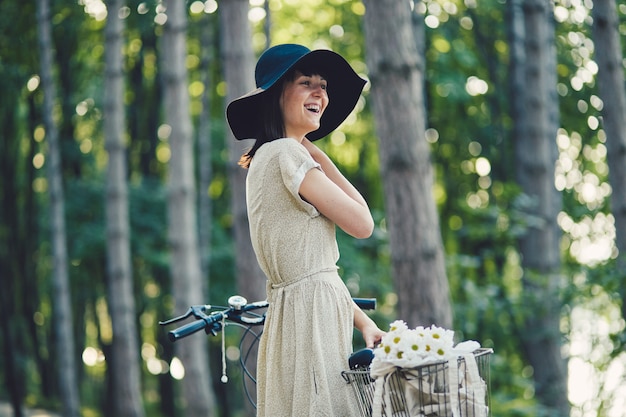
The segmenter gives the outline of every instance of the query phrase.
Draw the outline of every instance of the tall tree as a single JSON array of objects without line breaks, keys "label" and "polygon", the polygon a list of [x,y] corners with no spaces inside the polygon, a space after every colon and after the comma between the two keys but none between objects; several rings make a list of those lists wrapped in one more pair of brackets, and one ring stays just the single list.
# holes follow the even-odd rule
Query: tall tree
[{"label": "tall tree", "polygon": [[[252,145],[247,141],[240,142],[234,139],[232,132],[228,131],[226,137],[229,154],[228,174],[230,188],[235,250],[236,256],[236,277],[238,290],[249,299],[265,299],[265,277],[259,266],[251,244],[245,197],[245,183],[246,171],[236,164],[246,147]],[[220,13],[222,69],[227,86],[226,103],[254,89],[254,53],[251,46],[251,30],[248,18],[249,6],[248,0],[225,0],[220,3],[219,13]]]},{"label": "tall tree", "polygon": [[[238,291],[248,299],[257,300],[265,299],[266,295],[265,285],[266,279],[257,262],[250,238],[245,194],[246,170],[240,167],[237,163],[246,146],[252,146],[251,140],[237,141],[229,128],[226,137],[229,158],[228,167],[228,176],[231,196],[232,224],[234,239],[236,268],[235,273]],[[225,0],[220,3],[219,11],[221,46],[222,70],[227,87],[226,103],[250,91],[255,87],[253,74],[255,68],[251,29],[248,15],[250,6],[248,0]],[[249,370],[254,374],[256,370],[256,350],[252,350],[247,362]],[[248,351],[249,345],[244,345],[242,351]],[[252,389],[252,394],[255,398],[256,393]],[[265,33],[269,33],[268,27]]]},{"label": "tall tree", "polygon": [[561,196],[554,186],[554,169],[558,154],[556,136],[559,125],[558,100],[556,92],[556,59],[553,5],[543,0],[524,0],[522,4],[522,15],[524,22],[524,85],[522,90],[518,84],[516,92],[521,94],[511,100],[522,100],[523,106],[522,112],[513,116],[518,128],[514,137],[516,161],[515,175],[523,193],[527,197],[525,206],[527,222],[525,234],[518,240],[524,273],[522,280],[524,291],[523,317],[525,338],[521,341],[528,361],[533,368],[536,394],[540,402],[550,410],[550,415],[563,417],[569,414],[566,365],[561,353],[561,337],[560,328],[561,306],[560,291],[562,283],[560,252],[560,233],[556,218],[562,208]]},{"label": "tall tree", "polygon": [[[198,203],[199,211],[198,221],[199,231],[199,241],[201,257],[202,274],[209,284],[209,271],[211,254],[212,206],[209,190],[213,175],[212,165],[211,108],[211,94],[213,82],[211,75],[211,69],[215,52],[214,43],[215,25],[211,15],[207,13],[202,21],[201,35],[203,47],[201,61],[202,80],[205,86],[202,98],[202,109],[198,129],[198,133],[199,187]],[[209,285],[204,293],[208,293]]]},{"label": "tall tree", "polygon": [[[173,291],[176,309],[183,312],[191,305],[206,303],[203,287],[198,242],[194,157],[193,130],[190,112],[190,100],[188,91],[187,56],[186,34],[187,30],[187,16],[186,3],[178,0],[169,0],[165,2],[167,17],[163,33],[161,53],[164,84],[165,119],[170,128],[169,144],[171,154],[168,177],[168,233],[172,256],[171,265],[173,284]],[[211,388],[211,378],[207,352],[208,346],[206,337],[192,337],[177,345],[177,351],[185,368],[183,383],[187,409],[186,415],[190,417],[204,417],[214,415],[215,402]]]},{"label": "tall tree", "polygon": [[127,175],[126,141],[125,132],[126,124],[124,98],[123,39],[125,24],[124,8],[126,0],[107,0],[108,11],[105,32],[104,126],[105,148],[108,154],[106,182],[106,196],[107,262],[108,304],[113,328],[112,355],[109,359],[112,382],[112,411],[114,415],[122,417],[141,417],[145,415],[142,403],[140,373],[141,367],[138,344],[138,337],[131,262]]},{"label": "tall tree", "polygon": [[[38,299],[36,288],[34,292],[28,292],[27,282],[34,279],[34,273],[29,274],[27,268],[32,263],[27,260],[33,255],[31,246],[37,233],[33,222],[37,217],[33,211],[33,191],[18,187],[24,179],[26,184],[32,184],[34,167],[31,162],[36,148],[34,140],[29,141],[29,153],[22,155],[21,142],[13,139],[20,136],[20,126],[18,114],[15,110],[20,92],[20,85],[26,81],[26,77],[13,70],[11,76],[5,71],[6,77],[0,77],[0,87],[5,97],[0,107],[0,171],[0,198],[4,203],[0,207],[0,318],[0,334],[1,348],[0,364],[4,385],[3,391],[12,405],[14,417],[23,417],[22,403],[27,393],[27,365],[23,359],[33,351],[26,348],[28,344],[25,329],[29,321],[20,305],[27,298]],[[13,13],[7,13],[11,18],[16,19]]]},{"label": "tall tree", "polygon": [[[129,48],[128,71],[128,82],[133,88],[132,94],[127,98],[128,128],[130,135],[133,139],[129,145],[129,153],[135,157],[130,160],[131,170],[136,167],[139,174],[145,177],[159,176],[161,172],[155,158],[159,141],[157,132],[159,125],[160,113],[159,108],[162,102],[162,85],[159,65],[153,59],[156,54],[158,34],[154,29],[154,22],[145,15],[132,12],[126,21],[130,32],[137,31],[139,49]],[[140,2],[129,2],[130,8],[142,7]],[[137,43],[136,39],[129,39],[129,44]]]},{"label": "tall tree", "polygon": [[398,298],[398,315],[411,324],[435,324],[447,327],[452,327],[452,313],[439,220],[433,194],[434,179],[429,146],[425,138],[426,124],[426,112],[424,102],[424,58],[418,51],[415,34],[412,28],[410,3],[392,0],[364,0],[366,10],[365,19],[366,58],[371,84],[371,95],[379,144],[381,172],[384,190],[394,283]]},{"label": "tall tree", "polygon": [[53,294],[55,340],[59,375],[59,386],[63,408],[63,415],[69,417],[79,417],[80,413],[79,395],[77,378],[76,349],[72,327],[73,319],[69,279],[64,197],[58,130],[54,116],[54,110],[56,99],[56,90],[53,75],[54,54],[49,0],[38,0],[37,21],[39,33],[40,74],[44,97],[43,106],[43,115],[48,147],[48,156],[47,160],[49,199],[51,219],[53,270],[52,282]]},{"label": "tall tree", "polygon": [[606,142],[609,171],[609,180],[612,187],[611,202],[611,211],[615,219],[616,239],[616,244],[619,254],[617,265],[617,270],[622,272],[622,280],[619,286],[622,300],[622,316],[626,319],[626,260],[626,93],[624,86],[623,56],[621,47],[618,14],[615,0],[594,0],[593,9],[593,34],[596,60],[598,65],[598,75],[597,79],[600,97],[604,104],[602,110],[603,126],[607,136]]}]

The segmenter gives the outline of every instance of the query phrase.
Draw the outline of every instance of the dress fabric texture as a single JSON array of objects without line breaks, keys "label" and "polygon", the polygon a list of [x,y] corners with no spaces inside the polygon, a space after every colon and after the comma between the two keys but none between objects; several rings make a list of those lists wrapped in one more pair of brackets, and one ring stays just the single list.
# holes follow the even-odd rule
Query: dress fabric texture
[{"label": "dress fabric texture", "polygon": [[341,371],[347,369],[347,359],[352,350],[353,310],[351,295],[338,274],[336,263],[339,257],[334,224],[301,198],[298,191],[306,173],[312,169],[321,169],[305,148],[294,139],[285,138],[266,143],[258,149],[249,167],[246,186],[247,205],[252,243],[259,263],[267,278],[267,296],[270,304],[259,348],[257,372],[257,417],[345,417],[358,416],[358,408],[350,388],[342,378]]}]

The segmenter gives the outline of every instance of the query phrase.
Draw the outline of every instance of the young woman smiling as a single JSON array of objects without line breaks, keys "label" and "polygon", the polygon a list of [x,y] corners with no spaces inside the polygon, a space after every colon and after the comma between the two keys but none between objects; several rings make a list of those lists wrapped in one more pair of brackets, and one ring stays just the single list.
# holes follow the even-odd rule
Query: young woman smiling
[{"label": "young woman smiling", "polygon": [[269,49],[260,57],[255,70],[257,89],[231,102],[227,109],[228,122],[237,139],[254,138],[256,143],[241,158],[240,165],[247,169],[246,194],[251,238],[257,259],[267,278],[267,296],[270,304],[259,349],[257,376],[257,415],[262,417],[325,416],[347,417],[359,415],[358,407],[340,373],[347,368],[347,359],[352,350],[352,335],[355,327],[361,332],[367,346],[372,348],[385,334],[353,301],[338,273],[337,263],[339,256],[335,233],[336,225],[355,238],[368,238],[373,231],[374,223],[365,199],[337,168],[328,156],[312,142],[329,134],[341,124],[353,109],[365,83],[341,56],[329,50],[310,50],[302,45],[284,44]]}]

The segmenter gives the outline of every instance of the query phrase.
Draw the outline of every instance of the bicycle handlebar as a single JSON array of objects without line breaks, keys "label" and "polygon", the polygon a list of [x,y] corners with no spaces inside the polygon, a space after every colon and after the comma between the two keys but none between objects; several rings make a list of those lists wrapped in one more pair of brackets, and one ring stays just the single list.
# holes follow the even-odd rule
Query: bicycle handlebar
[{"label": "bicycle handlebar", "polygon": [[[259,301],[250,303],[243,297],[235,295],[229,298],[228,303],[230,307],[223,307],[207,305],[196,305],[189,308],[185,314],[165,321],[160,321],[159,325],[165,326],[180,321],[184,320],[192,316],[197,319],[167,333],[169,339],[173,342],[183,338],[204,329],[207,334],[210,333],[215,335],[222,330],[222,321],[227,320],[246,326],[262,325],[265,320],[265,312],[261,314],[251,313],[252,311],[265,308],[269,306],[268,301]],[[376,298],[353,298],[353,301],[361,308],[367,310],[372,310],[376,308]],[[209,314],[205,313],[216,308],[222,309],[219,311],[215,311]],[[244,315],[247,311],[250,315]]]},{"label": "bicycle handlebar", "polygon": [[353,298],[354,301],[361,309],[366,310],[375,310],[377,301],[376,298]]},{"label": "bicycle handlebar", "polygon": [[186,324],[180,327],[169,332],[168,335],[169,339],[173,342],[180,339],[206,328],[208,324],[203,320],[198,320]]}]

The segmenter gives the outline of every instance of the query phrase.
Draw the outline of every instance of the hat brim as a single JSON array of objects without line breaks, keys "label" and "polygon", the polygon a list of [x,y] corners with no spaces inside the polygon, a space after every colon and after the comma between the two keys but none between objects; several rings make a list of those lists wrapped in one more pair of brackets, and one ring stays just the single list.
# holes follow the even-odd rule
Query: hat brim
[{"label": "hat brim", "polygon": [[[320,128],[306,135],[309,140],[314,141],[326,136],[340,126],[353,110],[366,83],[352,68],[346,60],[338,54],[329,50],[314,50],[304,55],[285,70],[276,80],[280,79],[289,69],[297,65],[305,65],[309,62],[313,63],[314,67],[324,74],[328,82],[329,105],[325,110],[320,121]],[[227,107],[226,116],[232,131],[236,139],[241,140],[259,137],[263,123],[258,110],[265,98],[265,93],[270,86],[264,88],[258,88],[232,101]]]}]

